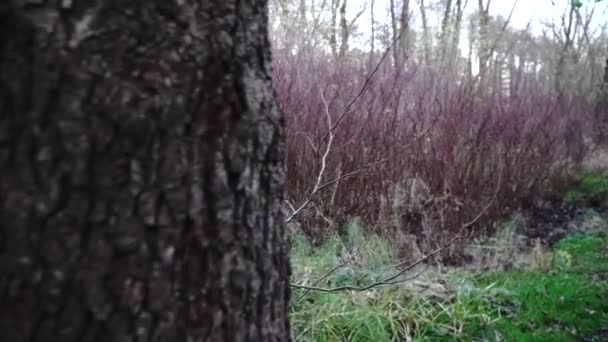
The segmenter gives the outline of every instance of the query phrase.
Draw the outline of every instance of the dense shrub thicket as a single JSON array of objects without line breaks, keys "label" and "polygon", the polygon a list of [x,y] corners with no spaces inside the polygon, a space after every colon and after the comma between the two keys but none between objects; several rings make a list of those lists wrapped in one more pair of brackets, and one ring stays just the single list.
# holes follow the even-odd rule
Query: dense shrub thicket
[{"label": "dense shrub thicket", "polygon": [[[359,217],[368,225],[393,237],[414,234],[423,247],[433,247],[458,232],[463,225],[483,214],[473,227],[479,230],[491,229],[489,222],[521,205],[542,185],[553,179],[558,179],[583,158],[588,148],[585,141],[592,126],[592,104],[583,99],[572,96],[557,97],[530,86],[517,93],[485,89],[476,79],[449,77],[433,70],[408,67],[399,68],[386,61],[375,64],[306,59],[301,56],[277,55],[274,66],[274,81],[280,104],[286,116],[288,148],[288,199],[294,207],[308,199],[313,201],[297,217],[305,233],[315,240],[329,229],[338,229],[347,218]],[[321,176],[320,184],[330,184],[311,196],[311,192]],[[321,165],[329,144],[325,165]]]}]

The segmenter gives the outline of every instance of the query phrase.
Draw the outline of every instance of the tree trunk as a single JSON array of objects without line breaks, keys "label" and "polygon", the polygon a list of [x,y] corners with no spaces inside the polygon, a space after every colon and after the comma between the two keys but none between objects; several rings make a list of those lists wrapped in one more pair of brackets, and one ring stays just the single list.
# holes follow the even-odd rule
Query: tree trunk
[{"label": "tree trunk", "polygon": [[[297,24],[295,26],[298,30],[300,38],[297,41],[297,54],[301,55],[304,53],[310,53],[312,49],[311,48],[311,38],[309,35],[310,31],[308,30],[314,25],[308,25],[307,13],[308,11],[306,4],[306,0],[300,0],[298,8]],[[313,10],[313,8],[310,9]]]},{"label": "tree trunk", "polygon": [[422,22],[422,26],[424,59],[426,66],[430,66],[431,44],[431,38],[429,30],[429,27],[424,0],[420,0],[420,9]]},{"label": "tree trunk", "polygon": [[460,43],[460,38],[462,27],[462,23],[463,13],[464,9],[461,0],[456,0],[456,12],[454,24],[454,32],[452,36],[451,47],[450,45],[449,61],[448,61],[450,65],[449,70],[453,72],[459,72],[459,62],[461,58],[460,49],[459,47]]},{"label": "tree trunk", "polygon": [[332,0],[331,5],[331,14],[330,33],[329,44],[334,58],[337,54],[337,35],[338,15],[338,11],[340,3],[340,0]]},{"label": "tree trunk", "polygon": [[608,56],[605,61],[605,66],[603,74],[603,82],[600,87],[600,94],[599,99],[595,107],[595,123],[594,127],[595,131],[595,142],[603,146],[605,146],[608,142]]},{"label": "tree trunk", "polygon": [[452,6],[452,0],[447,0],[445,5],[443,18],[441,24],[441,30],[439,40],[440,62],[445,65],[446,61],[448,58],[447,54],[451,50],[450,46],[453,26],[452,28],[452,24],[451,18]]},{"label": "tree trunk", "polygon": [[350,29],[346,17],[347,0],[343,0],[340,9],[340,21],[341,39],[341,43],[339,51],[339,57],[344,57],[348,51],[348,43],[350,35]]},{"label": "tree trunk", "polygon": [[[563,45],[558,58],[555,74],[555,90],[559,99],[563,99],[565,95],[565,84],[564,86],[566,75],[565,71],[566,65],[566,60],[569,55],[572,48],[573,40],[574,38],[572,34],[573,28],[573,24],[578,25],[574,23],[574,17],[576,13],[574,5],[570,5],[570,9],[568,17],[568,22],[567,26],[563,21],[562,23],[562,27],[564,39]],[[557,36],[554,38],[559,39]]]},{"label": "tree trunk", "polygon": [[120,341],[289,341],[288,311],[289,267],[281,205],[284,180],[284,147],[281,118],[271,88],[266,6],[265,0],[133,1],[38,1],[25,7],[0,5],[0,242],[0,334],[2,341]]},{"label": "tree trunk", "polygon": [[371,9],[370,15],[371,17],[371,21],[370,48],[370,52],[369,65],[370,71],[373,67],[374,60],[375,58],[375,41],[376,37],[375,30],[375,12],[374,14],[375,1],[371,0],[371,5],[370,9]]},{"label": "tree trunk", "polygon": [[393,58],[394,63],[396,64],[398,63],[399,55],[398,45],[397,41],[398,35],[398,27],[397,22],[396,7],[395,0],[389,0],[389,8],[391,24],[392,42],[391,41],[392,46]]},{"label": "tree trunk", "polygon": [[605,61],[605,66],[603,76],[603,86],[606,91],[608,91],[608,56]]},{"label": "tree trunk", "polygon": [[410,49],[410,29],[409,0],[402,0],[402,7],[401,11],[399,25],[399,40],[398,44],[399,52],[399,63],[401,63],[406,60],[407,60]]},{"label": "tree trunk", "polygon": [[489,65],[488,65],[491,58],[489,48],[489,39],[488,35],[490,15],[489,14],[489,8],[491,0],[487,0],[485,6],[483,0],[478,0],[479,12],[479,35],[478,40],[479,48],[478,52],[479,66],[479,77],[480,81],[484,81],[487,75]]}]

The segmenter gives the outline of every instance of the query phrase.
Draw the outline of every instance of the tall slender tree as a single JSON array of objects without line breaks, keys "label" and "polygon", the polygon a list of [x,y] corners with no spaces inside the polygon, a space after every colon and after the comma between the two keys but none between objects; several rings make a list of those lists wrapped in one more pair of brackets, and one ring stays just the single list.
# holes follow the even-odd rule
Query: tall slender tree
[{"label": "tall slender tree", "polygon": [[489,12],[491,0],[487,0],[484,5],[484,0],[478,0],[479,29],[478,34],[478,59],[479,79],[484,80],[486,77],[488,72],[491,55],[489,37],[489,32],[490,16]]},{"label": "tall slender tree", "polygon": [[420,8],[420,11],[422,22],[423,47],[424,61],[427,66],[429,66],[431,62],[431,53],[432,45],[430,31],[427,14],[426,8],[424,0],[420,0],[419,4]]},{"label": "tall slender tree", "polygon": [[136,0],[128,1],[102,0],[98,1],[2,1],[0,7],[0,340],[13,342],[32,341],[289,341],[288,312],[289,267],[281,206],[284,177],[284,147],[281,118],[272,92],[266,0],[202,0],[192,1]]},{"label": "tall slender tree", "polygon": [[400,62],[405,61],[408,57],[410,53],[411,46],[410,21],[410,15],[409,0],[402,0],[402,5],[399,22],[399,35],[398,46]]},{"label": "tall slender tree", "polygon": [[595,128],[595,139],[597,143],[601,145],[605,145],[608,141],[608,56],[605,60],[605,65],[603,75],[603,81],[600,85],[600,91],[599,98],[596,104],[595,109],[595,119],[598,124]]},{"label": "tall slender tree", "polygon": [[444,64],[448,58],[448,52],[450,52],[450,46],[453,28],[452,25],[452,0],[446,0],[444,10],[443,16],[441,22],[441,29],[439,37],[439,50],[440,48],[439,61]]}]

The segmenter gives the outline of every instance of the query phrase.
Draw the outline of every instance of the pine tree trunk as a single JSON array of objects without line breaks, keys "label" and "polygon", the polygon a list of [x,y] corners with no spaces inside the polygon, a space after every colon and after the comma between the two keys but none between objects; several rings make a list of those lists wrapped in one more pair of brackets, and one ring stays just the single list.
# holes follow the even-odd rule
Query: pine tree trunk
[{"label": "pine tree trunk", "polygon": [[288,311],[289,267],[281,205],[284,180],[284,148],[281,117],[276,106],[271,85],[266,5],[265,0],[131,1],[104,0],[100,1],[68,1],[4,2],[0,7],[0,340],[5,341],[117,341],[289,341]]}]

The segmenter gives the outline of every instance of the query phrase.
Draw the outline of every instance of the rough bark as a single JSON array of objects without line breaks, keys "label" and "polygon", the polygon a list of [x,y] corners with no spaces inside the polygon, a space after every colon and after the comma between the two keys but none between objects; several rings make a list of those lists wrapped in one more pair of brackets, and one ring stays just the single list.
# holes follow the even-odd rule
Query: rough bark
[{"label": "rough bark", "polygon": [[0,334],[2,341],[159,341],[289,341],[288,323],[289,269],[283,220],[280,209],[284,178],[284,149],[282,123],[271,88],[269,43],[267,37],[266,3],[262,0],[132,1],[105,0],[101,1],[37,1],[1,2],[0,11]]}]

